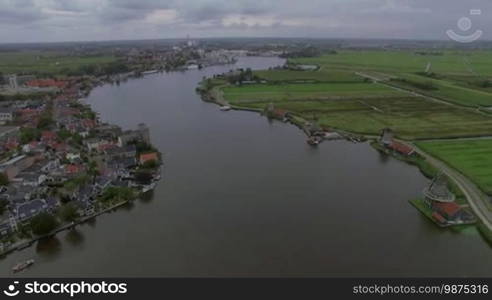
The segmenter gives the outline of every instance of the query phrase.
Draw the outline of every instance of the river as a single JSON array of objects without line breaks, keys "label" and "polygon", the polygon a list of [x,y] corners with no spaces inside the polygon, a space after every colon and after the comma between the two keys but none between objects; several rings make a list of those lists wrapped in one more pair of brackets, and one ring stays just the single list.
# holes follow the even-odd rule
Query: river
[{"label": "river", "polygon": [[95,89],[87,100],[104,120],[128,128],[135,128],[138,123],[145,122],[150,126],[152,142],[164,153],[163,179],[151,195],[115,212],[99,217],[93,222],[59,234],[54,238],[8,256],[0,262],[2,276],[11,276],[10,267],[18,261],[34,257],[36,264],[19,276],[312,276],[490,276],[492,268],[492,250],[474,229],[458,232],[437,228],[409,204],[408,200],[419,196],[428,182],[416,168],[380,154],[367,144],[355,144],[343,141],[325,142],[315,149],[307,145],[303,133],[292,125],[269,121],[256,113],[235,111],[221,112],[216,105],[202,102],[194,90],[202,77],[220,73],[236,67],[266,68],[283,62],[277,58],[244,57],[234,66],[218,66],[197,70],[151,75],[116,85],[106,85]]}]

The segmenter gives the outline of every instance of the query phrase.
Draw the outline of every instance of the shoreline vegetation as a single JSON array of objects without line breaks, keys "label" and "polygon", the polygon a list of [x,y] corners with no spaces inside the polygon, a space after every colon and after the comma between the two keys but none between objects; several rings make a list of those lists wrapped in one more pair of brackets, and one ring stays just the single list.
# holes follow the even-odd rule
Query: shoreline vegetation
[{"label": "shoreline vegetation", "polygon": [[[253,71],[249,69],[241,69],[204,79],[196,89],[204,101],[212,102],[226,108],[258,112],[270,118],[292,123],[305,131],[309,137],[318,133],[340,133],[339,137],[357,136],[356,141],[369,140],[372,147],[378,151],[417,167],[429,179],[435,178],[442,171],[416,152],[409,156],[382,146],[379,140],[383,129],[390,128],[395,131],[395,140],[415,149],[419,148],[440,160],[478,184],[483,193],[492,199],[492,170],[492,161],[483,158],[488,153],[492,153],[492,138],[492,116],[489,111],[492,106],[492,90],[489,85],[475,84],[484,78],[472,73],[460,63],[459,52],[445,51],[439,56],[428,57],[408,51],[385,51],[379,50],[367,51],[347,50],[311,57],[297,57],[288,59],[285,65],[267,70]],[[456,203],[467,209],[470,200],[452,178],[447,178],[448,189],[456,196]],[[492,230],[481,221],[475,225],[483,237],[492,245]],[[414,199],[408,201],[434,223],[430,208],[422,206],[421,201]],[[470,51],[465,54],[476,62],[486,60],[489,55],[480,51]],[[492,68],[479,67],[482,74],[492,76]],[[476,150],[471,154],[464,150],[470,147]],[[317,127],[314,131],[308,127]],[[454,225],[459,227],[472,225]],[[482,146],[477,150],[479,142]]]}]

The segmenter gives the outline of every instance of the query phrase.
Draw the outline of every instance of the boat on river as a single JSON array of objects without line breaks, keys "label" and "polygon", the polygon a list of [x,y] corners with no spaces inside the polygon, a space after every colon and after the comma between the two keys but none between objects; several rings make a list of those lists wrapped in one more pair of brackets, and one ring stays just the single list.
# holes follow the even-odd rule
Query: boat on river
[{"label": "boat on river", "polygon": [[307,141],[308,144],[312,146],[318,146],[320,144],[322,139],[320,137],[316,136],[311,136]]},{"label": "boat on river", "polygon": [[222,111],[230,111],[232,108],[229,106],[221,106],[220,109]]},{"label": "boat on river", "polygon": [[152,190],[156,187],[156,183],[154,182],[148,185],[143,186],[142,189],[142,193],[146,193]]},{"label": "boat on river", "polygon": [[24,262],[21,262],[12,267],[12,272],[15,273],[22,271],[25,269],[26,269],[33,265],[35,261],[32,259],[30,259]]},{"label": "boat on river", "polygon": [[156,73],[160,72],[157,70],[147,70],[149,71],[145,71],[140,74],[144,75],[147,75]]}]

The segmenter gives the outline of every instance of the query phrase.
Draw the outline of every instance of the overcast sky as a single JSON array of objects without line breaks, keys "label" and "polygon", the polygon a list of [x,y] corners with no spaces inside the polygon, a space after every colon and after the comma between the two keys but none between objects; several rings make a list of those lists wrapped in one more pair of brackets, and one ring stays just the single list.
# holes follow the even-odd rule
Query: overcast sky
[{"label": "overcast sky", "polygon": [[[209,37],[296,37],[333,38],[392,38],[415,39],[446,39],[445,30],[454,29],[457,33],[470,34],[479,29],[484,30],[484,39],[492,39],[492,0],[486,0],[225,0],[0,0],[0,43],[23,42],[83,41],[102,40],[172,38],[180,38],[189,35],[194,38]],[[456,23],[460,17],[469,17],[472,21],[472,28],[465,32],[459,30]],[[470,9],[481,9],[483,14],[470,16]]]}]

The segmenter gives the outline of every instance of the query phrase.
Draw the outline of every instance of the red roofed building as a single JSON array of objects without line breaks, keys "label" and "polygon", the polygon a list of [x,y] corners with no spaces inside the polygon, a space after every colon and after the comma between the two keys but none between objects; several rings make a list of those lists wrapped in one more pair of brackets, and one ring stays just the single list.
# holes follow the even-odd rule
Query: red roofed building
[{"label": "red roofed building", "polygon": [[76,174],[82,172],[83,168],[81,165],[70,164],[65,166],[65,173],[70,174]]},{"label": "red roofed building", "polygon": [[288,113],[288,111],[281,109],[277,109],[276,107],[273,112],[274,116],[282,119],[287,117]]},{"label": "red roofed building", "polygon": [[157,162],[159,160],[158,155],[156,152],[152,152],[152,153],[141,154],[139,160],[140,164],[145,164],[146,162],[153,161]]},{"label": "red roofed building", "polygon": [[397,141],[393,140],[391,144],[387,147],[401,154],[406,156],[410,156],[414,154],[415,153],[415,149],[407,145]]},{"label": "red roofed building", "polygon": [[40,88],[52,87],[62,89],[66,86],[66,82],[62,81],[58,81],[53,79],[37,79],[26,82],[26,85],[32,87],[42,87]]},{"label": "red roofed building", "polygon": [[92,129],[96,127],[96,122],[95,120],[87,119],[83,119],[82,122],[83,127],[87,129]]},{"label": "red roofed building", "polygon": [[57,136],[57,134],[55,132],[51,131],[43,131],[41,135],[41,140],[45,142],[47,142],[56,140]]},{"label": "red roofed building", "polygon": [[433,205],[433,209],[443,216],[448,220],[453,219],[460,213],[462,209],[459,205],[454,202],[434,202]]}]

